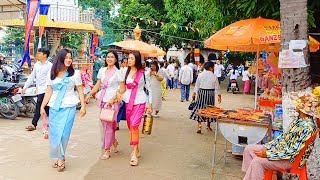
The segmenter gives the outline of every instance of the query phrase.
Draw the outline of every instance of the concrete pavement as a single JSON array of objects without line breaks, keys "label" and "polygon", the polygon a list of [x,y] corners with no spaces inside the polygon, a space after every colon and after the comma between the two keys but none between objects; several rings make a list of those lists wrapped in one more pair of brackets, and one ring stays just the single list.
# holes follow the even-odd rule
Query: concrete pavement
[{"label": "concrete pavement", "polygon": [[[141,140],[141,156],[139,166],[133,167],[129,166],[130,154],[132,149],[129,145],[129,132],[126,126],[126,122],[122,121],[116,135],[120,142],[118,154],[112,154],[112,157],[108,160],[103,161],[99,160],[101,154],[100,145],[100,131],[98,122],[98,118],[99,111],[95,103],[90,103],[87,108],[87,115],[83,119],[77,116],[68,146],[66,160],[66,171],[62,173],[58,173],[56,169],[50,168],[53,162],[48,155],[48,140],[43,139],[41,131],[41,124],[35,132],[25,132],[24,127],[30,123],[31,119],[23,118],[18,118],[15,120],[10,120],[0,119],[0,180],[53,180],[57,179],[64,180],[99,180],[106,179],[114,180],[139,179],[183,180],[194,179],[198,180],[217,179],[221,180],[226,179],[241,179],[244,174],[240,171],[241,165],[241,159],[237,159],[230,154],[225,166],[223,164],[218,165],[215,172],[223,175],[216,175],[212,178],[211,173],[211,166],[213,142],[213,133],[207,131],[204,127],[201,135],[197,134],[197,123],[189,119],[190,112],[187,109],[189,103],[179,101],[180,94],[179,90],[167,91],[166,101],[163,101],[163,107],[159,118],[155,119],[151,136],[142,135]],[[253,107],[253,96],[245,96],[241,94],[226,94],[224,91],[221,106],[227,109],[242,107]],[[218,149],[218,156],[222,156],[223,152],[223,140],[220,134]],[[228,173],[238,177],[228,176],[224,175]]]}]

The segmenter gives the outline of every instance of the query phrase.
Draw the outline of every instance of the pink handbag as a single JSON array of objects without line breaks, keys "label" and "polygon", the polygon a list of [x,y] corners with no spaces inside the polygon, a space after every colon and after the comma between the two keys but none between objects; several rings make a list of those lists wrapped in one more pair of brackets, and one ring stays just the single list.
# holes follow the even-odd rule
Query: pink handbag
[{"label": "pink handbag", "polygon": [[111,106],[111,107],[107,105],[107,102],[102,109],[101,107],[100,118],[100,120],[103,121],[114,122],[114,106]]}]

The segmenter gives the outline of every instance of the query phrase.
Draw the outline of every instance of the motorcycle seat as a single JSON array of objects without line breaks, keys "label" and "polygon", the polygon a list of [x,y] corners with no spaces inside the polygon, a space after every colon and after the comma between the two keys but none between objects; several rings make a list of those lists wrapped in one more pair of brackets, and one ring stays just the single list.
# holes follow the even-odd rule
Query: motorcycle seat
[{"label": "motorcycle seat", "polygon": [[0,93],[4,92],[10,89],[17,84],[15,83],[1,83],[0,86]]}]

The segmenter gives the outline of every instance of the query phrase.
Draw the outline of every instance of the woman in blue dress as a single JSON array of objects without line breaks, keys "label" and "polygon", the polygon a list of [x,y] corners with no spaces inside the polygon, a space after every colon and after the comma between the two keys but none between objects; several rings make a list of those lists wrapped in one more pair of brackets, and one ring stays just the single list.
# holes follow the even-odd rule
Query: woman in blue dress
[{"label": "woman in blue dress", "polygon": [[[47,116],[45,112],[44,108],[47,104],[50,108],[49,113],[49,125],[50,129],[49,133],[50,147],[50,157],[58,160],[54,163],[53,168],[56,168],[60,172],[64,171],[65,167],[65,155],[66,149],[75,117],[76,113],[76,105],[81,102],[80,116],[83,117],[86,113],[84,98],[84,93],[83,93],[81,76],[79,71],[75,71],[72,66],[72,55],[70,50],[66,49],[60,50],[55,59],[50,73],[48,73],[47,88],[41,107],[41,116]],[[77,89],[79,96],[77,94],[74,89]]]}]

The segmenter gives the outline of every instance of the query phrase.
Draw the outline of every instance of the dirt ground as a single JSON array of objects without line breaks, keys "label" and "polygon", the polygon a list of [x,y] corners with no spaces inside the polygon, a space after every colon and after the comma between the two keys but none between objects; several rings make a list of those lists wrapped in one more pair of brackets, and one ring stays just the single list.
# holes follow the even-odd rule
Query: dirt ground
[{"label": "dirt ground", "polygon": [[[160,117],[154,120],[152,135],[148,136],[142,134],[140,147],[141,151],[140,165],[132,168],[129,164],[132,149],[129,145],[129,132],[125,121],[120,122],[120,129],[116,135],[119,142],[119,154],[112,154],[111,158],[105,161],[99,160],[101,154],[100,145],[100,134],[98,117],[99,111],[95,103],[90,103],[87,108],[87,115],[82,119],[77,115],[69,143],[66,156],[66,170],[62,173],[58,173],[56,169],[50,168],[53,162],[49,157],[48,140],[43,139],[41,128],[41,121],[36,131],[32,132],[28,132],[24,129],[31,121],[31,119],[19,117],[15,120],[0,119],[0,180],[53,180],[57,179],[64,180],[124,180],[128,179],[133,180],[137,179],[172,180],[200,180],[217,179],[221,180],[228,179],[241,179],[244,174],[240,171],[241,167],[241,158],[233,156],[228,152],[227,164],[220,163],[215,169],[216,175],[212,176],[212,168],[213,132],[209,132],[204,127],[201,134],[197,134],[197,123],[189,119],[190,111],[187,110],[189,102],[180,102],[180,89],[167,91],[166,101],[163,101],[163,107],[160,113]],[[223,87],[222,102],[221,107],[228,109],[240,107],[253,107],[255,98],[251,95],[247,95],[226,93]],[[220,134],[217,149],[218,160],[223,154],[223,139]],[[225,87],[226,82],[221,86]]]}]

